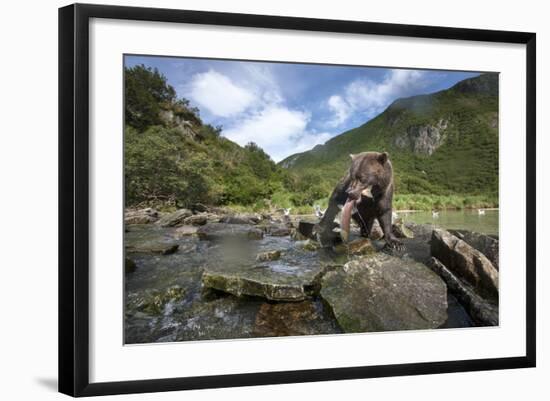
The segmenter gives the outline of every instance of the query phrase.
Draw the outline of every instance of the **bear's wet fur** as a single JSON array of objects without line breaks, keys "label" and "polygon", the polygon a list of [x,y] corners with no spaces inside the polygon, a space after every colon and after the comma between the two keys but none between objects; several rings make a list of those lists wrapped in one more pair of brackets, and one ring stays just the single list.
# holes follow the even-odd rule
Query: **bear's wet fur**
[{"label": "bear's wet fur", "polygon": [[[361,236],[369,237],[375,219],[378,220],[383,231],[387,247],[398,250],[402,249],[403,245],[392,233],[392,205],[394,188],[392,164],[387,153],[371,152],[365,152],[354,155],[350,155],[352,160],[349,170],[336,186],[330,197],[328,207],[319,225],[320,229],[319,237],[323,245],[330,245],[339,239],[337,234],[333,232],[333,222],[340,209],[346,202],[348,198],[361,200],[356,206],[357,211],[351,216],[361,229]],[[365,192],[370,189],[370,193],[366,197]]]}]

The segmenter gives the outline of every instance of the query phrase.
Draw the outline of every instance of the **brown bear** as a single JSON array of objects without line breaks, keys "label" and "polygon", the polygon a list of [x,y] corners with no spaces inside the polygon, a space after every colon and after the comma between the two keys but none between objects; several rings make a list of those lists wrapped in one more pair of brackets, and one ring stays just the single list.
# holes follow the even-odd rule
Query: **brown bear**
[{"label": "brown bear", "polygon": [[330,245],[337,239],[333,229],[334,225],[333,221],[343,205],[341,224],[341,235],[346,241],[349,230],[349,215],[353,212],[352,217],[361,229],[361,236],[369,237],[375,219],[378,220],[383,231],[386,247],[392,250],[403,250],[403,245],[392,233],[392,203],[394,187],[393,180],[393,169],[387,153],[371,152],[364,152],[356,155],[351,155],[352,162],[349,170],[336,186],[331,195],[328,207],[319,225],[319,239],[323,245]]}]

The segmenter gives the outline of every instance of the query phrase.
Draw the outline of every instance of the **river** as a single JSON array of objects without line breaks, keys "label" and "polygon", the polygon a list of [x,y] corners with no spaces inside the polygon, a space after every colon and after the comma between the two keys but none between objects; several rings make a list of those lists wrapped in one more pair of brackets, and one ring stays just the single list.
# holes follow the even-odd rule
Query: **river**
[{"label": "river", "polygon": [[432,224],[435,226],[447,229],[462,229],[492,235],[498,235],[499,231],[499,210],[486,210],[484,215],[480,215],[477,210],[456,210],[440,211],[437,217],[433,217],[432,212],[419,211],[409,212],[398,212],[398,214],[406,222],[412,222],[420,224]]}]

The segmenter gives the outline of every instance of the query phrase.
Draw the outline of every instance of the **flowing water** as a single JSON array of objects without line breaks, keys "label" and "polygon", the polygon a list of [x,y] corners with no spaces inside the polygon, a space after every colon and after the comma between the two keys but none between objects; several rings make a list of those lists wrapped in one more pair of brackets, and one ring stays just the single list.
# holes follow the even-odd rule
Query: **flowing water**
[{"label": "flowing water", "polygon": [[398,212],[398,214],[406,222],[413,222],[419,224],[429,224],[446,229],[462,229],[490,235],[498,235],[499,231],[499,210],[485,210],[485,214],[480,215],[477,210],[442,210],[438,214],[435,218],[431,212],[420,211],[410,212]]},{"label": "flowing water", "polygon": [[[176,229],[151,225],[129,226],[125,236],[125,246],[135,249],[127,255],[137,266],[135,271],[125,274],[125,344],[160,342],[326,334],[342,333],[332,314],[317,295],[299,302],[271,302],[261,298],[239,297],[203,288],[201,279],[205,266],[213,263],[223,266],[229,260],[227,252],[216,242],[199,240],[196,236],[178,236]],[[349,259],[348,255],[304,250],[305,241],[295,241],[288,237],[264,236],[261,240],[250,241],[248,246],[236,248],[241,253],[250,247],[253,253],[279,250],[283,251],[283,257],[279,260],[263,263],[260,267],[270,269],[277,274],[297,276],[297,270],[304,272],[319,264],[342,265]],[[447,228],[468,229],[493,234],[498,232],[498,212],[487,211],[485,217],[469,212],[454,212],[441,212],[438,219],[432,219],[431,213],[417,213],[401,214],[405,221],[428,223]],[[421,263],[429,257],[428,233],[425,238],[404,241],[412,257]],[[464,327],[471,324],[461,305],[452,304],[450,297],[448,327]],[[175,244],[179,246],[175,253],[166,255],[135,252],[136,249],[143,249],[152,244]]]},{"label": "flowing water", "polygon": [[[125,275],[125,344],[198,340],[225,339],[290,335],[332,334],[341,332],[333,316],[326,309],[317,297],[300,302],[282,303],[273,303],[260,298],[238,297],[202,288],[201,277],[205,266],[214,263],[225,263],[227,259],[220,256],[220,245],[210,241],[201,241],[195,236],[176,238],[174,229],[158,227],[154,225],[132,226],[125,236],[125,246],[145,246],[152,243],[175,243],[180,246],[175,253],[168,255],[154,255],[143,253],[132,253],[128,255],[137,265],[136,270]],[[316,252],[305,252],[299,248],[303,242],[294,241],[287,237],[275,237],[267,236],[260,240],[251,242],[255,253],[281,249],[292,258],[292,266],[280,261],[265,264],[269,269],[284,274],[295,274],[296,268],[306,269],[311,265],[326,262],[326,258]]]}]

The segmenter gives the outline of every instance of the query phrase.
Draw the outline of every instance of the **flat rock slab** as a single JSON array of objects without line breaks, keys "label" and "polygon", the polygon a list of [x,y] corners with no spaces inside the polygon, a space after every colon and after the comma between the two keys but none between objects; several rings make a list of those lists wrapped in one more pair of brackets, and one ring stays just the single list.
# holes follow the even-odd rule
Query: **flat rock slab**
[{"label": "flat rock slab", "polygon": [[239,296],[251,296],[260,297],[274,301],[291,301],[295,302],[305,300],[317,290],[318,291],[320,279],[326,268],[323,264],[294,264],[288,260],[283,259],[269,262],[252,264],[242,264],[220,263],[216,265],[205,266],[202,278],[203,286]]},{"label": "flat rock slab", "polygon": [[153,254],[168,255],[174,253],[178,250],[179,246],[178,244],[162,243],[152,243],[132,245],[125,248],[127,253],[140,253]]},{"label": "flat rock slab", "polygon": [[187,225],[183,225],[174,230],[173,235],[174,238],[179,238],[196,235],[198,230],[198,226]]},{"label": "flat rock slab", "polygon": [[240,224],[212,223],[200,227],[197,231],[198,237],[202,240],[218,241],[226,239],[242,239],[255,240],[262,239],[264,234],[262,230],[250,225]]},{"label": "flat rock slab", "polygon": [[322,278],[320,295],[326,301],[344,332],[369,332],[439,328],[447,319],[447,288],[441,278],[427,267],[410,259],[403,259],[380,253],[376,253],[347,263],[341,268],[329,272]]}]

